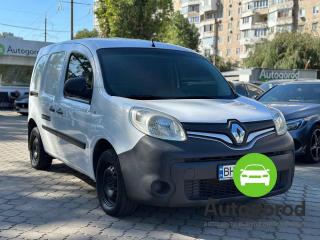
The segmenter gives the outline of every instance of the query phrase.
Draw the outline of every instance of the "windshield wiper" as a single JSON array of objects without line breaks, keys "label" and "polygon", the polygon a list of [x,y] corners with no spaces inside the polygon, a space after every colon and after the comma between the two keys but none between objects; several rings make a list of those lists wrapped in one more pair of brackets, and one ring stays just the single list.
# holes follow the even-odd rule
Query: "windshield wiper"
[{"label": "windshield wiper", "polygon": [[124,97],[132,99],[143,100],[150,100],[163,99],[162,97],[150,95],[127,95],[129,96],[124,96]]}]

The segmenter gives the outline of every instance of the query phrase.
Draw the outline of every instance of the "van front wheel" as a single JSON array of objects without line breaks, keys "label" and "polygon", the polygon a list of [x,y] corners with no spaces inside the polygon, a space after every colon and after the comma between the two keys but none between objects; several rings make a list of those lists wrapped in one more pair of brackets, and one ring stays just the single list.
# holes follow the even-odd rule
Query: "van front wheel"
[{"label": "van front wheel", "polygon": [[136,203],[132,202],[127,196],[125,187],[118,158],[114,151],[110,150],[103,152],[99,160],[96,172],[96,180],[97,192],[100,204],[102,208],[107,214],[115,217],[119,217],[129,215],[133,213],[136,208]]}]

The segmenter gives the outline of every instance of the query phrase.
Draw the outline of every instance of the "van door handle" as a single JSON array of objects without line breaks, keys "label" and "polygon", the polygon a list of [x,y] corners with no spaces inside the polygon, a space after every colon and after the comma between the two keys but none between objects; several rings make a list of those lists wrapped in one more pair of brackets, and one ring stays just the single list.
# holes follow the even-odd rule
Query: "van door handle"
[{"label": "van door handle", "polygon": [[55,112],[61,115],[63,115],[63,112],[61,108],[60,108]]},{"label": "van door handle", "polygon": [[55,112],[55,108],[52,106],[50,106],[49,111],[54,112]]}]

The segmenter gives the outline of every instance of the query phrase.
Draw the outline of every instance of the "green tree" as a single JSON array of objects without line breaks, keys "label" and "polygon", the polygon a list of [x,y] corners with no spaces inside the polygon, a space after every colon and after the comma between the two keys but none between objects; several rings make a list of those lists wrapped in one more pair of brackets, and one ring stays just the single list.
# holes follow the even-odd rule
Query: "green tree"
[{"label": "green tree", "polygon": [[195,26],[191,25],[180,13],[174,13],[172,0],[116,0],[99,0],[97,8],[95,12],[98,20],[100,30],[103,37],[117,37],[141,39],[149,40],[154,39],[160,41],[176,44],[191,48],[197,50],[199,42],[199,36],[198,31]]},{"label": "green tree", "polygon": [[160,29],[162,28],[162,24],[168,20],[173,9],[173,5],[171,0],[160,0],[156,1],[152,0],[99,0],[96,12],[99,24],[103,37],[119,37],[143,39],[149,39],[153,38],[155,34],[159,33]]},{"label": "green tree", "polygon": [[248,58],[244,62],[245,67],[260,67],[264,68],[287,69],[304,69],[305,67],[313,69],[318,69],[320,66],[320,39],[310,34],[304,33],[281,33],[276,35],[274,39],[270,41],[265,41],[261,43],[255,45],[250,51]]},{"label": "green tree", "polygon": [[100,36],[99,35],[98,31],[95,29],[94,29],[91,31],[87,29],[84,29],[79,31],[75,34],[74,38],[77,39],[88,38],[92,38]]},{"label": "green tree", "polygon": [[199,34],[198,30],[195,26],[194,24],[190,24],[188,20],[179,12],[176,12],[171,15],[171,17],[163,27],[162,31],[159,35],[159,40],[170,43],[182,46],[196,50],[198,50],[199,40]]},{"label": "green tree", "polygon": [[216,56],[212,55],[211,56],[206,58],[213,64],[222,72],[234,70],[236,68],[237,64],[232,62],[229,60],[224,60],[221,56],[217,55]]}]

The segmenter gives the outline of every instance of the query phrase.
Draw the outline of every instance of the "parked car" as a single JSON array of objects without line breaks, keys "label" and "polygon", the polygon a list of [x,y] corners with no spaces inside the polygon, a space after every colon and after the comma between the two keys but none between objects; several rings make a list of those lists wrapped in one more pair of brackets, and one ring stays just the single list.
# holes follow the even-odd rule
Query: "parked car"
[{"label": "parked car", "polygon": [[264,90],[263,90],[259,87],[253,84],[245,82],[235,81],[229,81],[230,84],[234,91],[240,95],[255,99],[257,98],[264,93]]},{"label": "parked car", "polygon": [[259,100],[269,106],[279,109],[284,115],[286,119],[288,129],[294,139],[296,155],[299,156],[303,156],[310,162],[320,162],[320,81],[316,80],[314,81],[301,81],[289,82],[276,86],[264,94]]},{"label": "parked car", "polygon": [[292,79],[285,79],[283,80],[274,80],[268,81],[260,85],[261,86],[259,87],[265,91],[267,91],[276,86],[280,84],[289,82],[296,81]]},{"label": "parked car", "polygon": [[220,200],[239,200],[245,198],[237,189],[232,180],[232,170],[217,174],[221,166],[225,169],[233,166],[242,155],[253,152],[269,154],[278,170],[278,183],[268,196],[281,194],[291,187],[294,171],[294,146],[291,136],[286,130],[285,120],[281,112],[275,109],[270,109],[258,102],[235,94],[220,72],[202,56],[191,50],[177,46],[156,42],[137,40],[113,39],[81,39],[47,46],[39,51],[31,82],[28,133],[31,166],[36,169],[47,169],[51,166],[53,157],[61,160],[71,167],[85,174],[95,181],[100,205],[105,212],[113,216],[121,216],[131,214],[138,204],[145,203],[158,206],[186,206],[205,205],[209,198]]},{"label": "parked car", "polygon": [[14,106],[17,112],[21,114],[22,115],[28,115],[29,96],[29,95],[27,92],[26,94],[19,97],[14,101]]}]

